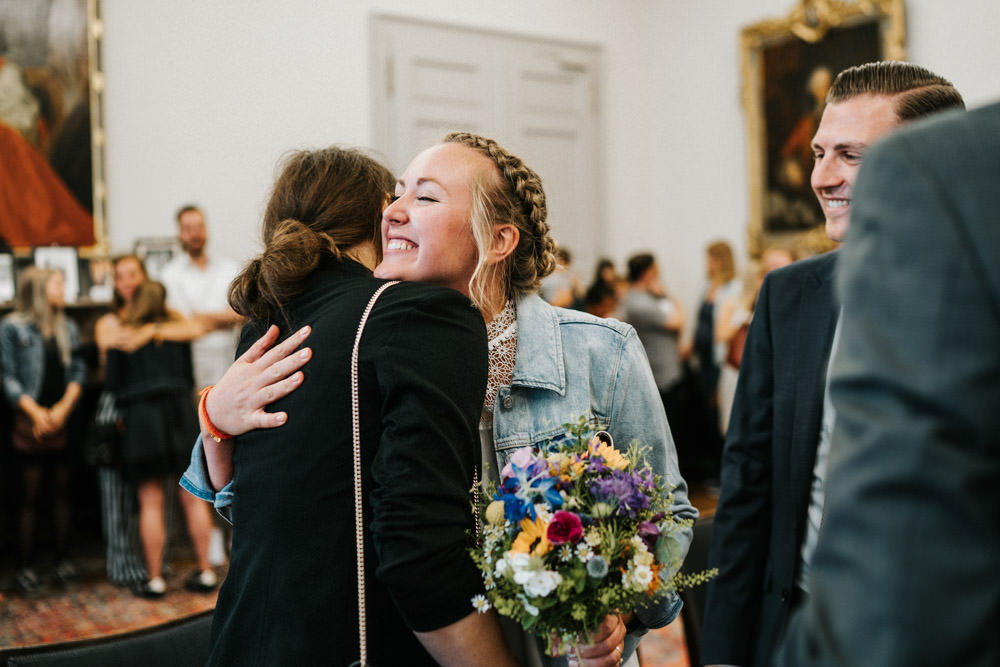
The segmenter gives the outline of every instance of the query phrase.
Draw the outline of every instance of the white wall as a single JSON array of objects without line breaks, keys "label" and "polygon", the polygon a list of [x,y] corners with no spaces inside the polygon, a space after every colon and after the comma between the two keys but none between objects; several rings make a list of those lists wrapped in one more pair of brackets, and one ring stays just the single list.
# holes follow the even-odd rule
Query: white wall
[{"label": "white wall", "polygon": [[[697,301],[706,243],[723,237],[744,253],[747,208],[745,124],[740,101],[739,32],[744,25],[789,13],[794,0],[510,0],[506,2],[429,0],[284,0],[172,0],[104,0],[108,211],[112,251],[129,250],[135,237],[174,234],[173,213],[182,202],[196,201],[205,207],[212,232],[212,252],[243,260],[258,250],[257,225],[277,157],[286,149],[339,143],[368,145],[372,142],[369,19],[376,12],[517,33],[597,44],[604,53],[603,117],[605,205],[609,231],[606,247],[617,262],[638,250],[651,250],[660,258],[666,279],[691,310]],[[992,0],[968,0],[957,5],[936,0],[906,0],[909,59],[952,79],[972,107],[1000,97],[995,68],[1000,61],[1000,41],[994,35],[1000,20],[1000,4]],[[576,267],[588,280],[590,267]]]}]

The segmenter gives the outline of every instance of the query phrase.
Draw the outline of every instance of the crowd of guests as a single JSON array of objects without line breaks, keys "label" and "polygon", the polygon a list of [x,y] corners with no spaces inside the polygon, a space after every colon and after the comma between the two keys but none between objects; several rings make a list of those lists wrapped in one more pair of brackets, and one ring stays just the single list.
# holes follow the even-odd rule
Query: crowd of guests
[{"label": "crowd of guests", "polygon": [[[13,311],[0,326],[3,388],[11,412],[10,453],[18,502],[14,586],[21,595],[34,596],[46,591],[50,581],[69,587],[79,580],[79,572],[70,552],[72,529],[71,474],[80,455],[96,467],[108,577],[115,584],[130,587],[137,596],[159,598],[166,592],[168,518],[174,502],[182,508],[197,567],[183,582],[190,591],[210,592],[219,585],[213,565],[224,561],[224,538],[208,507],[187,494],[177,493],[176,482],[190,458],[191,434],[197,432],[196,393],[201,378],[219,376],[234,355],[238,317],[228,305],[228,287],[237,270],[235,263],[207,257],[207,232],[202,211],[189,204],[176,214],[181,252],[164,267],[158,281],[150,276],[141,257],[129,253],[112,260],[113,294],[109,311],[95,320],[92,340],[97,354],[87,355],[76,320],[66,314],[65,281],[61,270],[29,266],[19,274]],[[89,374],[102,389],[89,418],[68,429],[70,417],[83,397]],[[55,549],[50,558],[41,558],[37,546],[51,541]],[[52,522],[39,515],[39,509],[52,507]],[[51,534],[38,535],[38,526],[51,526]],[[51,562],[51,575],[40,570]],[[214,539],[215,555],[208,557]]]},{"label": "crowd of guests", "polygon": [[554,305],[577,309],[602,317],[613,317],[633,326],[643,344],[678,448],[684,478],[712,493],[718,492],[723,440],[729,422],[742,348],[761,284],[768,272],[814,254],[809,246],[792,241],[768,245],[758,256],[739,268],[731,244],[721,239],[705,247],[705,282],[691,319],[677,295],[667,290],[661,267],[652,253],[639,252],[628,257],[622,274],[611,259],[600,257],[595,266],[591,282],[587,284],[572,270],[570,250],[561,246],[557,249],[557,268],[542,281],[541,296]]},{"label": "crowd of guests", "polygon": [[[204,215],[193,206],[177,214],[184,254],[154,281],[135,255],[115,260],[115,307],[96,326],[101,365],[122,431],[120,460],[108,482],[136,494],[141,568],[130,584],[144,598],[164,595],[164,485],[181,477],[182,505],[198,563],[187,587],[208,592],[218,584],[210,562],[211,504],[234,525],[232,559],[214,617],[210,664],[340,661],[464,665],[571,665],[637,665],[636,648],[643,633],[673,621],[681,604],[677,596],[607,616],[597,632],[547,657],[537,639],[468,604],[485,586],[464,552],[473,518],[467,491],[509,463],[515,450],[558,437],[558,425],[574,414],[601,421],[616,442],[648,444],[652,469],[675,488],[670,512],[693,521],[689,482],[719,490],[709,562],[719,572],[708,585],[700,660],[704,665],[996,664],[998,523],[997,440],[1000,397],[997,189],[1000,105],[965,114],[962,98],[949,81],[915,64],[879,62],[849,68],[833,79],[812,141],[812,184],[837,251],[806,258],[788,246],[766,248],[740,279],[732,247],[722,240],[705,247],[705,286],[690,312],[671,292],[653,253],[635,253],[621,274],[604,258],[586,286],[550,236],[543,184],[535,171],[490,138],[456,132],[417,155],[398,180],[364,151],[336,147],[288,154],[272,191],[261,230],[265,248],[233,278],[205,255]],[[30,595],[41,585],[31,559],[41,470],[53,473],[57,577],[73,579],[65,536],[70,507],[63,501],[67,421],[82,394],[83,371],[77,327],[65,316],[60,273],[32,268],[20,280],[15,310],[0,326],[4,392],[15,413],[11,436],[21,474],[18,588]],[[245,320],[235,363],[214,348],[202,381],[190,346]],[[687,529],[678,542],[685,554],[693,536]],[[197,405],[194,387],[210,382]],[[117,530],[129,530],[119,505]]]}]

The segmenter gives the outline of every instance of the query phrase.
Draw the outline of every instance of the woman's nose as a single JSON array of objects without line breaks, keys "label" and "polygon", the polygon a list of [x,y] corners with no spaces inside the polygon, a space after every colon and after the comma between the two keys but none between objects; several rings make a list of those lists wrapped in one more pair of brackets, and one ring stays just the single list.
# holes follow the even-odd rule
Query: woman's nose
[{"label": "woman's nose", "polygon": [[404,223],[408,220],[405,207],[402,203],[402,198],[398,198],[389,203],[389,204],[383,211],[383,218],[386,222],[398,224]]}]

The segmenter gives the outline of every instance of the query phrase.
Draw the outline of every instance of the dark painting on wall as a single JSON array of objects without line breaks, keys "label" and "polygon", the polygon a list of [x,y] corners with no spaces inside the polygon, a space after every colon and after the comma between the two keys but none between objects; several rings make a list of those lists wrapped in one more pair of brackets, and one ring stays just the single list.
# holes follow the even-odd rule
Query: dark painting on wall
[{"label": "dark painting on wall", "polygon": [[100,109],[94,109],[93,81],[95,68],[91,55],[95,43],[96,0],[0,0],[0,158],[5,176],[0,181],[0,235],[7,246],[17,248],[51,245],[93,247],[103,236],[103,190],[96,187],[101,181],[99,160]]},{"label": "dark painting on wall", "polygon": [[851,28],[831,30],[821,42],[811,44],[798,39],[792,39],[765,48],[763,52],[764,72],[764,106],[767,165],[766,200],[764,227],[767,232],[801,231],[810,229],[823,221],[821,210],[810,186],[810,173],[813,162],[811,141],[817,129],[827,92],[834,76],[847,67],[881,59],[881,47],[878,22],[870,21]]},{"label": "dark painting on wall", "polygon": [[839,2],[835,0],[803,0],[786,18],[760,22],[743,30],[743,93],[748,129],[748,156],[751,211],[749,225],[751,255],[757,256],[768,243],[807,235],[825,238],[822,232],[823,217],[809,182],[813,159],[810,143],[819,123],[830,84],[838,72],[851,66],[882,59],[904,59],[903,1]]}]

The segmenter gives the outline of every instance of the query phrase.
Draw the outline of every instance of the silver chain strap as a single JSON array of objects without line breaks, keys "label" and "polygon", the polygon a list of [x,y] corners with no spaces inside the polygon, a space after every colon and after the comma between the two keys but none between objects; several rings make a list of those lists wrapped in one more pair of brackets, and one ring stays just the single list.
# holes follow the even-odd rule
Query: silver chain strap
[{"label": "silver chain strap", "polygon": [[482,537],[480,519],[480,482],[478,474],[478,466],[473,468],[473,493],[474,515],[474,527],[477,545],[482,546]]},{"label": "silver chain strap", "polygon": [[362,496],[361,453],[360,422],[358,376],[358,359],[360,342],[365,325],[371,311],[380,295],[387,289],[400,281],[393,281],[384,284],[375,291],[362,314],[354,343],[351,360],[351,384],[354,494],[358,605],[360,660],[358,664],[362,667],[368,667],[367,654],[366,609]]}]

